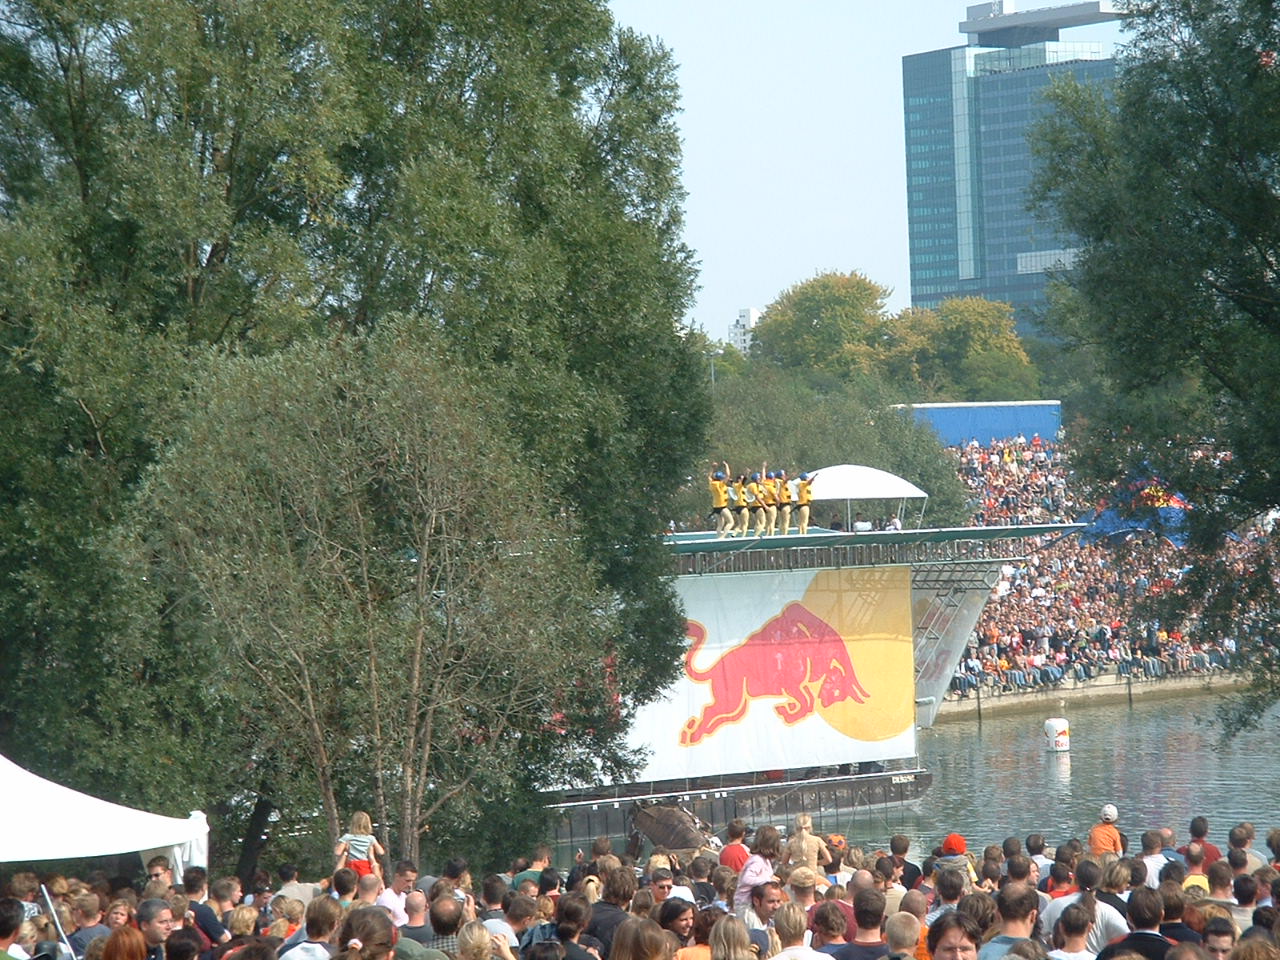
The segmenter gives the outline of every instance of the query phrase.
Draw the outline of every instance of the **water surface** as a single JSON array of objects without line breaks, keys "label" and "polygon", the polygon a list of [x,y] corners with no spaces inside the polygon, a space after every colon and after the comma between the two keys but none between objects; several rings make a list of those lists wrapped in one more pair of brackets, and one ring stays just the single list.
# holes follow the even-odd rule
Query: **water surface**
[{"label": "water surface", "polygon": [[1051,845],[1074,836],[1084,838],[1103,803],[1115,803],[1121,813],[1118,825],[1136,849],[1142,830],[1169,825],[1182,843],[1191,817],[1200,813],[1210,819],[1210,838],[1224,847],[1229,827],[1246,820],[1255,823],[1261,848],[1269,828],[1280,825],[1280,784],[1276,777],[1272,736],[1280,722],[1280,711],[1272,709],[1262,730],[1221,744],[1214,710],[1217,696],[1198,692],[1184,697],[1121,704],[1067,706],[1058,712],[1070,722],[1071,752],[1053,753],[1044,750],[1043,721],[1054,713],[1033,713],[945,723],[919,734],[920,763],[934,774],[933,787],[915,809],[904,807],[862,816],[842,823],[822,823],[820,829],[845,833],[853,842],[880,848],[895,831],[911,836],[913,855],[934,846],[953,829],[967,837],[971,849],[1014,835],[1043,832]]}]

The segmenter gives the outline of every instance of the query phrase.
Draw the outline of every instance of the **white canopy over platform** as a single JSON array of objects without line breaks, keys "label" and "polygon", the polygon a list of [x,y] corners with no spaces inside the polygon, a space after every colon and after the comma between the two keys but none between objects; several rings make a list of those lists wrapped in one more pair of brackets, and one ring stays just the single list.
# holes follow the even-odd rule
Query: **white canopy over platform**
[{"label": "white canopy over platform", "polygon": [[886,500],[927,498],[928,494],[905,479],[873,467],[848,464],[840,464],[809,472],[817,474],[812,484],[812,495],[815,500]]},{"label": "white canopy over platform", "polygon": [[162,816],[102,800],[43,779],[0,755],[0,822],[6,826],[0,834],[0,863],[71,859],[135,852],[147,857],[160,854],[168,856],[177,876],[189,865],[207,866],[208,826],[204,812],[195,811],[186,819]]},{"label": "white canopy over platform", "polygon": [[[897,514],[900,520],[906,500],[921,500],[920,515],[921,520],[928,494],[907,480],[883,470],[862,465],[840,464],[809,472],[816,474],[812,483],[812,494],[815,501],[845,501],[845,529],[854,530],[851,505],[852,501],[871,500],[899,500]],[[871,529],[868,524],[857,529]]]}]

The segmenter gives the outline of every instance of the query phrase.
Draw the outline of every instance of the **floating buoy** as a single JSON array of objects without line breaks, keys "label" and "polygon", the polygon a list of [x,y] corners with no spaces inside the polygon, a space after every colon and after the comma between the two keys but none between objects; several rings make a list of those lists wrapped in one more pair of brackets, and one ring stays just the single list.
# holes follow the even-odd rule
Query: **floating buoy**
[{"label": "floating buoy", "polygon": [[1068,721],[1064,718],[1048,718],[1044,724],[1045,748],[1050,751],[1059,752],[1065,752],[1070,750],[1070,733]]}]

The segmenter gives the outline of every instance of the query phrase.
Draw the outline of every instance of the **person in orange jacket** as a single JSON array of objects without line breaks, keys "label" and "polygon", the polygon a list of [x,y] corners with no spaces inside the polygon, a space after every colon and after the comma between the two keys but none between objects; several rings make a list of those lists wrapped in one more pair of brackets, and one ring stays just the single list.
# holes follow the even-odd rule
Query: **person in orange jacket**
[{"label": "person in orange jacket", "polygon": [[1108,803],[1101,808],[1100,815],[1100,822],[1093,826],[1088,835],[1088,841],[1091,853],[1097,856],[1110,852],[1120,856],[1124,855],[1121,836],[1115,824],[1118,817],[1118,811],[1114,804]]}]

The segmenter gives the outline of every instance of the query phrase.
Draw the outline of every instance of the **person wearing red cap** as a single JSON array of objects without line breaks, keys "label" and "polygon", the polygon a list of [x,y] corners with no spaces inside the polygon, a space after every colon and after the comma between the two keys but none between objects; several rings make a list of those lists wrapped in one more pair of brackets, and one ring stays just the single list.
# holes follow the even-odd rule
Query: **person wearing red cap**
[{"label": "person wearing red cap", "polygon": [[976,884],[979,880],[972,862],[967,855],[967,844],[965,838],[957,833],[949,833],[944,840],[941,847],[942,853],[935,865],[935,873],[947,869],[960,869],[968,879],[970,884]]}]

